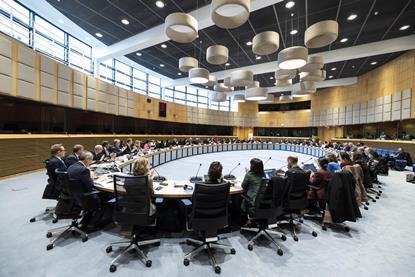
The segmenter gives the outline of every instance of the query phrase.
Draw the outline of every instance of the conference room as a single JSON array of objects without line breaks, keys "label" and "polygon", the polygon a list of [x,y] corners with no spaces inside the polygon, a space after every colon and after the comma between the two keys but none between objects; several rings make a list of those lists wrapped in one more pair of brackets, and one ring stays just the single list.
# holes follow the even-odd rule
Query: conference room
[{"label": "conference room", "polygon": [[415,1],[408,0],[0,0],[0,193],[2,197],[0,219],[0,276],[233,276],[414,276],[415,241],[412,237],[415,190],[415,95]]}]

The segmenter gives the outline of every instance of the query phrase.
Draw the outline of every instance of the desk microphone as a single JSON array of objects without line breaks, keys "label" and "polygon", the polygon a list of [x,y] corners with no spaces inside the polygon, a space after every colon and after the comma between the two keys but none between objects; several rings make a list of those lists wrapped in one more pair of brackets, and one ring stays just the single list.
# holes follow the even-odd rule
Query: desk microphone
[{"label": "desk microphone", "polygon": [[276,170],[277,174],[281,175],[286,173],[284,172],[286,171],[282,170],[282,169],[288,166],[286,165],[283,166],[278,169],[277,168],[277,172]]},{"label": "desk microphone", "polygon": [[229,173],[230,174],[225,175],[223,178],[227,180],[235,180],[236,178],[235,176],[231,174],[240,164],[239,162]]},{"label": "desk microphone", "polygon": [[197,171],[195,176],[191,177],[189,181],[192,183],[201,182],[204,180],[200,177],[198,177],[198,174],[200,169],[202,165],[202,163],[200,163]]},{"label": "desk microphone", "polygon": [[160,175],[158,171],[157,171],[155,167],[152,167],[152,168],[157,174],[157,176],[153,177],[153,181],[160,182],[166,181],[166,177]]},{"label": "desk microphone", "polygon": [[314,159],[314,157],[312,157],[310,158],[304,162],[301,162],[302,166],[303,165],[308,162]]},{"label": "desk microphone", "polygon": [[269,157],[263,164],[264,165],[268,163],[272,158],[273,157]]}]

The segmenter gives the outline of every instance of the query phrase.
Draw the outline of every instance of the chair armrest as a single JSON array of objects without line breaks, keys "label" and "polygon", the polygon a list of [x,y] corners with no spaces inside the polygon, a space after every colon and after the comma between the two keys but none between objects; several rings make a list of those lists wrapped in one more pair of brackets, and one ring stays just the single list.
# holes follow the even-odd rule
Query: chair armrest
[{"label": "chair armrest", "polygon": [[100,191],[92,191],[90,192],[84,193],[83,196],[88,196],[96,194],[100,194]]}]

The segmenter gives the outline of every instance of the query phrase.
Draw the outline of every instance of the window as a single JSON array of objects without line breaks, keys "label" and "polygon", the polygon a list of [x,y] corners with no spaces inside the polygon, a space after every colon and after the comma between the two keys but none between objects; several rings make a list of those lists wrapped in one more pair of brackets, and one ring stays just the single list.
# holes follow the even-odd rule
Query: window
[{"label": "window", "polygon": [[160,98],[161,93],[161,89],[160,86],[155,85],[150,83],[148,83],[148,95],[153,97]]},{"label": "window", "polygon": [[164,99],[168,101],[172,101],[173,103],[174,95],[174,89],[170,88],[165,88],[164,93]]},{"label": "window", "polygon": [[230,101],[230,111],[234,112],[238,112],[238,102],[232,101]]},{"label": "window", "polygon": [[35,16],[34,29],[35,30],[34,37],[34,49],[42,52],[57,59],[62,61],[66,61],[65,52],[65,33],[45,20],[38,16]]},{"label": "window", "polygon": [[197,106],[198,96],[197,98],[198,92],[198,91],[195,87],[191,86],[188,86],[187,89],[186,100],[186,104],[192,106]]},{"label": "window", "polygon": [[17,2],[10,0],[0,0],[0,31],[5,33],[26,44],[30,44],[30,29],[31,31],[30,22],[30,11],[17,3]]},{"label": "window", "polygon": [[186,103],[186,87],[184,86],[177,86],[176,88],[175,86],[174,97],[174,101],[175,103],[184,104]]},{"label": "window", "polygon": [[133,68],[133,90],[139,93],[146,95],[147,93],[147,73],[141,71],[135,68]]},{"label": "window", "polygon": [[224,111],[229,111],[230,109],[230,101],[229,99],[224,102],[219,102],[219,110]]},{"label": "window", "polygon": [[208,96],[208,91],[199,89],[198,92],[198,107],[203,108],[208,108],[209,101]]},{"label": "window", "polygon": [[115,60],[115,81],[118,86],[128,89],[131,89],[131,85],[132,81],[131,76],[131,67],[117,60]]},{"label": "window", "polygon": [[71,36],[68,36],[68,44],[69,48],[68,57],[68,64],[72,67],[76,68],[91,74],[93,70],[92,65],[92,48],[88,45]]},{"label": "window", "polygon": [[161,79],[157,77],[150,75],[149,74],[148,80],[149,82],[159,86],[161,85]]},{"label": "window", "polygon": [[114,61],[115,60],[111,59],[100,63],[99,68],[99,70],[100,78],[108,81],[112,83],[114,83],[114,67],[113,63]]}]

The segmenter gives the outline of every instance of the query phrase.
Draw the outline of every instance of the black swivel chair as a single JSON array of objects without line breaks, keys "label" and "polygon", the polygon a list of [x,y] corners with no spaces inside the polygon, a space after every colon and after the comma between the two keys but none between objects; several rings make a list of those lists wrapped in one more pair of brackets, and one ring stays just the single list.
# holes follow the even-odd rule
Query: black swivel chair
[{"label": "black swivel chair", "polygon": [[58,235],[47,246],[47,250],[52,250],[60,239],[66,239],[67,236],[76,233],[80,235],[82,242],[86,242],[88,239],[88,235],[83,231],[79,228],[79,224],[78,220],[83,217],[83,208],[86,204],[85,198],[89,195],[99,193],[98,191],[95,191],[87,193],[80,193],[78,189],[71,185],[68,175],[66,171],[62,171],[56,170],[57,179],[58,179],[61,185],[61,197],[60,201],[64,201],[66,203],[65,206],[70,206],[68,211],[64,213],[57,213],[57,219],[71,219],[72,221],[70,225],[68,225],[52,229],[48,231],[46,237],[50,238],[55,235]]},{"label": "black swivel chair", "polygon": [[[60,184],[55,175],[48,166],[49,160],[44,160],[43,162],[47,171],[46,173],[48,177],[47,184],[44,191],[42,198],[42,199],[57,200],[59,199],[60,191]],[[55,223],[57,222],[57,219],[55,215],[55,207],[46,207],[44,211],[31,218],[29,221],[32,222],[51,216],[54,218],[52,222]]]},{"label": "black swivel chair", "polygon": [[277,222],[277,218],[282,215],[282,194],[278,192],[278,185],[284,185],[286,180],[285,178],[274,177],[271,181],[269,179],[263,178],[260,187],[256,196],[255,205],[253,212],[248,214],[249,218],[253,220],[258,226],[258,228],[241,227],[240,231],[242,235],[246,231],[257,233],[252,237],[248,243],[248,248],[251,252],[253,249],[253,244],[259,237],[264,237],[273,243],[278,249],[277,251],[278,255],[282,256],[283,252],[281,248],[271,235],[279,235],[282,240],[286,240],[285,234],[272,230],[270,224],[274,224]]},{"label": "black swivel chair", "polygon": [[202,251],[206,250],[212,265],[214,267],[215,273],[220,273],[221,269],[212,253],[212,248],[216,249],[229,250],[231,255],[236,253],[235,249],[228,245],[219,244],[218,241],[217,230],[224,228],[228,225],[228,208],[230,183],[213,184],[196,183],[192,197],[192,210],[189,218],[187,222],[187,229],[199,232],[202,240],[188,239],[186,241],[188,245],[193,244],[197,246],[197,247],[185,256],[183,261],[185,266],[189,266],[190,260]]},{"label": "black swivel chair", "polygon": [[151,194],[151,190],[149,189],[148,176],[118,176],[114,175],[114,194],[115,198],[114,217],[114,221],[120,225],[133,227],[132,237],[128,240],[111,243],[106,249],[107,254],[111,252],[113,246],[127,244],[122,253],[115,257],[111,263],[110,268],[110,272],[115,272],[117,268],[116,262],[123,256],[131,250],[135,250],[138,255],[142,257],[147,267],[151,267],[152,262],[141,249],[140,247],[151,244],[160,245],[160,239],[155,239],[143,241],[139,241],[138,227],[156,226],[156,214],[150,216]]},{"label": "black swivel chair", "polygon": [[284,201],[284,215],[288,217],[291,234],[294,240],[294,241],[298,241],[298,237],[296,231],[297,226],[303,225],[309,228],[313,232],[311,232],[314,237],[317,237],[317,232],[309,225],[304,222],[304,218],[303,211],[307,209],[308,203],[306,193],[309,187],[310,172],[293,172],[287,171],[287,193],[286,197]]}]

